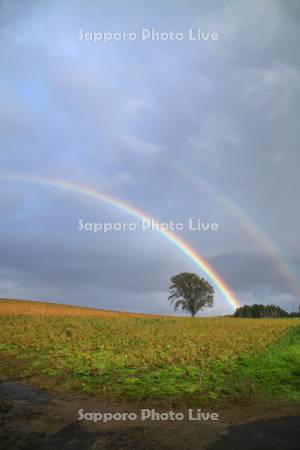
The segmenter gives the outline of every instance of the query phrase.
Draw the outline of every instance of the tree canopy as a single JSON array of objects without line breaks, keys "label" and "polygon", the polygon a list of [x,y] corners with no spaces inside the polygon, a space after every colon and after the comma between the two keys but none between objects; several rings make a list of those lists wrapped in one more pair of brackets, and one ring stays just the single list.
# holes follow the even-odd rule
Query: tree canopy
[{"label": "tree canopy", "polygon": [[214,289],[205,279],[200,277],[194,273],[184,272],[172,277],[169,289],[170,294],[168,298],[173,305],[175,312],[180,306],[183,311],[189,312],[194,317],[199,310],[203,310],[204,307],[212,307],[213,305]]},{"label": "tree canopy", "polygon": [[283,317],[287,317],[290,315],[285,311],[278,306],[272,305],[252,304],[254,305],[245,305],[236,309],[235,313],[233,315],[234,317],[251,318],[272,318]]}]

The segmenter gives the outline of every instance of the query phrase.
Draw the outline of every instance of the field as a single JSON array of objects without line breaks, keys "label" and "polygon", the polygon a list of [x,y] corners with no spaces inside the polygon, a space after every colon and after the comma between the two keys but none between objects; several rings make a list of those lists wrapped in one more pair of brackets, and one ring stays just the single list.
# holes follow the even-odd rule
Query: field
[{"label": "field", "polygon": [[295,319],[253,319],[215,318],[191,318],[152,316],[103,311],[50,304],[3,300],[0,304],[1,341],[0,346],[3,362],[0,374],[2,380],[9,379],[24,380],[54,389],[72,392],[86,392],[98,395],[127,399],[166,398],[177,400],[188,399],[193,401],[241,396],[276,396],[299,400],[300,356],[299,320]]}]

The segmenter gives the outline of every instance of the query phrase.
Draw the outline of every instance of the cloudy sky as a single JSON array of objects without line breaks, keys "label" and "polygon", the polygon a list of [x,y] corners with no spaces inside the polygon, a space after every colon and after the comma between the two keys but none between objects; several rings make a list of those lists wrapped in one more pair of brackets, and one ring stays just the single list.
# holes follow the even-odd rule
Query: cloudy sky
[{"label": "cloudy sky", "polygon": [[[218,231],[193,231],[186,227],[176,233],[210,264],[231,289],[240,303],[275,303],[289,310],[300,300],[299,184],[300,24],[300,2],[292,0],[217,1],[158,1],[0,0],[0,171],[64,180],[107,193],[165,222],[185,223],[189,219],[219,224]],[[108,223],[135,221],[120,209],[73,192],[35,183],[4,179],[0,175],[0,297],[36,299],[105,308],[169,314],[173,311],[167,300],[170,276],[182,271],[194,271],[210,280],[186,255],[155,231],[92,232],[79,230],[78,221]],[[215,306],[208,314],[221,314],[233,311],[230,305],[216,287]],[[141,39],[142,29],[165,33],[169,40]],[[209,39],[189,40],[188,29],[203,32]],[[126,33],[120,41],[117,37],[103,43],[103,33]],[[171,40],[171,33],[181,33],[182,38]],[[136,39],[127,40],[128,33],[136,34]]]}]

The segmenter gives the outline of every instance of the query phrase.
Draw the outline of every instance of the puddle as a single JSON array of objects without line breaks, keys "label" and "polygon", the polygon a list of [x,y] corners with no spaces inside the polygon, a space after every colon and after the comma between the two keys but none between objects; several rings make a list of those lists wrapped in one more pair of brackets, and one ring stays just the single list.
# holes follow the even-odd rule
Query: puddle
[{"label": "puddle", "polygon": [[[15,382],[2,382],[0,386],[0,398],[1,402],[0,413],[0,448],[7,450],[127,450],[133,449],[138,450],[193,450],[197,449],[224,450],[298,450],[300,439],[300,416],[287,412],[278,417],[229,426],[230,423],[205,425],[190,423],[165,423],[147,427],[142,424],[135,426],[124,426],[120,428],[99,426],[94,428],[88,428],[74,421],[74,412],[78,410],[78,403],[72,403],[72,398],[66,405],[66,399],[50,394],[40,388]],[[82,400],[81,406],[88,411],[96,405],[91,406],[88,398]],[[256,405],[256,409],[262,410],[261,405]],[[239,415],[235,423],[241,420]],[[298,408],[294,413],[298,415]]]},{"label": "puddle", "polygon": [[46,391],[30,385],[26,385],[15,382],[4,382],[0,384],[0,395],[4,400],[13,401],[22,401],[27,403],[30,405],[39,405],[45,403],[49,401],[49,396]]}]

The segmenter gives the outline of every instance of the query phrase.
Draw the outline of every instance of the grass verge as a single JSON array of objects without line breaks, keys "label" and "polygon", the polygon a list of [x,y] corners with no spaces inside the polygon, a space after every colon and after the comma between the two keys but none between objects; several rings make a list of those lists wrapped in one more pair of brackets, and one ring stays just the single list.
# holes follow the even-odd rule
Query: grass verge
[{"label": "grass verge", "polygon": [[300,325],[292,329],[276,342],[270,345],[266,350],[251,358],[246,358],[238,359],[233,369],[230,373],[227,380],[228,390],[228,394],[233,393],[245,396],[280,397],[292,400],[300,400]]}]

